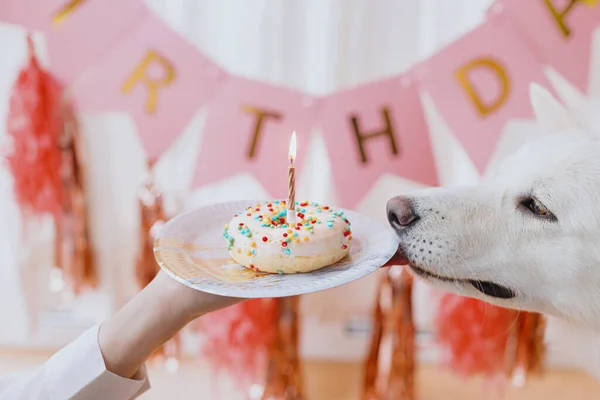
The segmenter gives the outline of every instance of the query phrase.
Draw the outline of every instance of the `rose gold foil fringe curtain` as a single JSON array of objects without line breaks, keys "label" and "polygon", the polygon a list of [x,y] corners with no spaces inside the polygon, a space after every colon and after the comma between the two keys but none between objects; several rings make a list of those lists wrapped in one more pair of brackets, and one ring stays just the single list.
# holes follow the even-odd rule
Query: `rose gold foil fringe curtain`
[{"label": "rose gold foil fringe curtain", "polygon": [[412,277],[403,267],[394,266],[389,268],[381,279],[375,306],[373,329],[370,348],[365,367],[365,380],[362,400],[415,400],[415,394],[415,330],[412,313],[412,290],[413,284]]}]

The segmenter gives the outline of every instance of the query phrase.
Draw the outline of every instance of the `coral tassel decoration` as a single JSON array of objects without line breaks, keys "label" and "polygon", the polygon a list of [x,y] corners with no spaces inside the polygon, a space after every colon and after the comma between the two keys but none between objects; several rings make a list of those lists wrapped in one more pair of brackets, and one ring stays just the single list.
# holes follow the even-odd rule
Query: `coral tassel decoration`
[{"label": "coral tassel decoration", "polygon": [[442,298],[437,319],[438,327],[438,339],[443,348],[447,350],[447,360],[451,369],[464,376],[482,374],[490,378],[501,378],[496,382],[505,381],[509,375],[516,386],[524,386],[528,375],[541,372],[545,351],[544,339],[545,327],[545,318],[538,313],[521,312],[494,306],[475,299],[462,297],[446,293]]},{"label": "coral tassel decoration", "polygon": [[14,178],[14,193],[24,216],[41,216],[48,213],[57,216],[60,212],[63,195],[61,172],[61,161],[60,142],[63,131],[62,98],[63,88],[51,75],[40,66],[35,54],[32,38],[28,36],[29,63],[20,72],[11,93],[7,126],[7,131],[12,141],[12,148],[7,158],[8,164]]},{"label": "coral tassel decoration", "polygon": [[210,363],[216,373],[221,372],[227,373],[236,383],[241,390],[248,391],[252,385],[265,382],[269,355],[277,333],[278,299],[252,299],[213,313],[207,314],[195,322],[196,329],[202,334],[202,345],[201,349],[202,359]]},{"label": "coral tassel decoration", "polygon": [[513,327],[517,320],[518,312],[511,310],[494,306],[475,299],[462,297],[451,294],[443,294],[437,316],[438,338],[439,343],[447,352],[447,362],[450,368],[459,374],[465,376],[482,374],[490,378],[506,375],[507,370],[507,353],[508,343]]},{"label": "coral tassel decoration", "polygon": [[84,185],[84,166],[81,160],[80,136],[73,106],[63,98],[63,88],[53,76],[41,67],[36,57],[32,38],[27,36],[28,63],[20,72],[11,93],[7,123],[7,130],[12,145],[7,158],[8,165],[14,179],[14,193],[24,218],[39,217],[50,214],[55,221],[56,233],[56,266],[61,269],[68,284],[78,294],[84,285],[96,286],[96,275],[90,241]]}]

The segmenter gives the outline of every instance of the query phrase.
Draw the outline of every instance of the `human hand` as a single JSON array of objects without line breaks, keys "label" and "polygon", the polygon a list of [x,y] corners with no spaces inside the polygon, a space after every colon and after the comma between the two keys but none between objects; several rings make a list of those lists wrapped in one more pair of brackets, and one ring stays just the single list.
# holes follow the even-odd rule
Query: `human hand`
[{"label": "human hand", "polygon": [[162,303],[171,305],[173,312],[179,315],[181,319],[189,322],[205,314],[236,304],[245,300],[241,298],[228,297],[207,293],[190,288],[175,280],[161,270],[151,283],[157,299]]}]

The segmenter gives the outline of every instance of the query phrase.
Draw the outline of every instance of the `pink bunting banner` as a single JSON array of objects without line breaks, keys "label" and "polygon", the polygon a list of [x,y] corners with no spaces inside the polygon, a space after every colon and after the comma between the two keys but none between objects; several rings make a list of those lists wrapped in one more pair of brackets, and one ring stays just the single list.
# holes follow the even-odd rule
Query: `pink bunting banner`
[{"label": "pink bunting banner", "polygon": [[480,172],[484,172],[509,119],[533,117],[528,98],[529,83],[534,82],[549,86],[542,70],[548,64],[581,89],[585,89],[589,79],[592,36],[600,23],[600,0],[498,0],[486,22],[418,66],[413,72],[316,99],[292,90],[229,75],[145,8],[142,0],[2,0],[0,4],[0,20],[39,30],[47,36],[52,72],[66,83],[75,83],[70,89],[80,109],[88,111],[120,111],[132,115],[149,158],[159,158],[204,106],[209,106],[194,184],[200,186],[245,172],[251,173],[273,197],[284,197],[287,184],[287,152],[291,131],[298,134],[298,169],[306,155],[311,129],[320,125],[332,163],[333,177],[342,205],[353,209],[381,175],[392,174],[426,185],[438,185],[428,128],[419,97],[421,89],[427,92]]},{"label": "pink bunting banner", "polygon": [[289,163],[288,153],[292,131],[297,132],[297,158],[294,164],[301,170],[310,137],[311,129],[316,121],[316,105],[313,99],[303,94],[289,89],[265,84],[243,78],[231,77],[224,84],[219,94],[211,104],[211,108],[205,125],[203,142],[201,146],[194,184],[198,186],[211,183],[244,172],[251,172],[270,195],[281,198],[287,196],[287,167]]},{"label": "pink bunting banner", "polygon": [[379,177],[386,173],[394,174],[422,184],[434,186],[438,184],[435,164],[427,126],[421,106],[418,87],[409,75],[405,75],[341,92],[326,98],[323,105],[322,128],[330,159],[340,206],[354,208]]},{"label": "pink bunting banner", "polygon": [[[46,34],[51,68],[56,77],[65,84],[69,84],[91,64],[100,60],[117,41],[134,28],[147,12],[142,0],[107,0],[97,1],[75,0],[20,0],[16,1],[0,1],[0,20],[22,25],[30,29],[39,30]],[[82,37],[82,32],[95,32],[95,34],[88,34]]]},{"label": "pink bunting banner", "polygon": [[464,147],[479,171],[484,172],[488,162],[495,149],[507,121],[512,118],[531,118],[533,113],[529,100],[529,86],[532,81],[548,86],[543,71],[543,67],[535,56],[526,46],[510,20],[501,15],[497,15],[432,57],[419,67],[422,87],[432,96],[433,101],[447,121],[454,134]]},{"label": "pink bunting banner", "polygon": [[551,66],[564,76],[581,90],[586,92],[588,84],[591,62],[590,58],[593,32],[598,28],[600,21],[600,2],[595,0],[505,0],[496,5],[505,9],[518,24],[532,48],[547,64]]},{"label": "pink bunting banner", "polygon": [[150,158],[159,158],[181,133],[195,114],[215,92],[227,75],[183,38],[155,17],[148,13],[139,26],[121,41],[110,53],[94,66],[91,76],[75,86],[73,96],[80,108],[88,110],[119,110],[128,111],[133,117],[146,151]]}]

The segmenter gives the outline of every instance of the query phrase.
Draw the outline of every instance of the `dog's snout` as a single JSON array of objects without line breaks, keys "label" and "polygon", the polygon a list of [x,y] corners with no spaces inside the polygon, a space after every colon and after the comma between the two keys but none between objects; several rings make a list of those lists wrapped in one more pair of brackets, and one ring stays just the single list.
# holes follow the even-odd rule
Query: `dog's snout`
[{"label": "dog's snout", "polygon": [[415,213],[412,201],[410,198],[402,196],[398,196],[389,200],[387,204],[387,212],[388,220],[392,227],[399,231],[410,226],[419,220],[419,216]]}]

